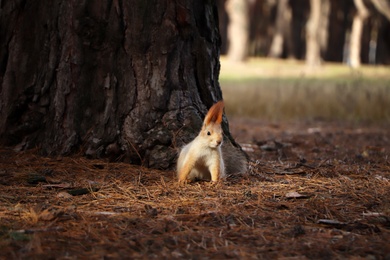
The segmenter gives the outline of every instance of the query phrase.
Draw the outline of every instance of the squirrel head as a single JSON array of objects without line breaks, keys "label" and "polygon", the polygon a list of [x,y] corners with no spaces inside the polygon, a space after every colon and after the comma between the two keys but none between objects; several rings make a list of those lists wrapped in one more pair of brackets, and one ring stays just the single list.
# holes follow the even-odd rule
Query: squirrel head
[{"label": "squirrel head", "polygon": [[204,120],[202,129],[200,134],[210,148],[215,148],[219,147],[222,143],[223,139],[223,133],[221,125],[224,105],[223,101],[221,100],[213,105],[209,110]]}]

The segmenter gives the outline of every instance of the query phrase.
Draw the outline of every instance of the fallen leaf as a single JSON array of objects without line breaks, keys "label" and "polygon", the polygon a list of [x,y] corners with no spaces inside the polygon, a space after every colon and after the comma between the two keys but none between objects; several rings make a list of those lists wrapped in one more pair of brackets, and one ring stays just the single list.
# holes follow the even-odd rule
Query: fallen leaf
[{"label": "fallen leaf", "polygon": [[363,212],[363,216],[370,217],[379,217],[384,216],[386,215],[380,212]]},{"label": "fallen leaf", "polygon": [[345,223],[343,222],[337,221],[339,220],[325,219],[320,219],[316,222],[320,224],[333,225],[345,225]]},{"label": "fallen leaf", "polygon": [[307,195],[301,194],[295,191],[291,191],[293,192],[289,192],[285,195],[287,199],[288,198],[307,198],[311,196]]},{"label": "fallen leaf", "polygon": [[69,198],[74,197],[72,195],[67,192],[60,192],[55,196],[58,198]]}]

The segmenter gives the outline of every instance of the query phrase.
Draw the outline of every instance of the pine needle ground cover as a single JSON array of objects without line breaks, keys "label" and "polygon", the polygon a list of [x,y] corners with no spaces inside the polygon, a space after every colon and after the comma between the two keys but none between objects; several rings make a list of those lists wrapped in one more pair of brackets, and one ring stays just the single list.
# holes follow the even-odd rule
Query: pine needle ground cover
[{"label": "pine needle ground cover", "polygon": [[389,158],[390,136],[388,125],[368,125],[324,122],[272,124],[268,122],[239,119],[232,119],[230,123],[234,135],[251,157],[250,169],[246,175],[230,176],[224,181],[216,185],[205,182],[197,182],[185,185],[178,185],[174,171],[153,170],[128,164],[86,159],[82,157],[46,157],[38,155],[35,151],[16,152],[7,148],[0,148],[0,259],[115,259],[119,258],[152,259],[224,259],[228,258],[255,259],[285,258],[290,259],[340,259],[352,257],[358,258],[383,259],[390,257],[390,165]]}]

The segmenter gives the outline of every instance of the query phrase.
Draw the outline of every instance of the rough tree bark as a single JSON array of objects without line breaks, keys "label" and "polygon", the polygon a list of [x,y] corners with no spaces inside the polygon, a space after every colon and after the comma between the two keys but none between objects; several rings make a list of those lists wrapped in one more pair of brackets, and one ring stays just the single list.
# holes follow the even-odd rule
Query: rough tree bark
[{"label": "rough tree bark", "polygon": [[245,61],[248,55],[249,37],[249,0],[228,0],[226,3],[226,9],[229,17],[228,32],[228,38],[229,42],[227,55],[229,60],[236,62],[240,62]]},{"label": "rough tree bark", "polygon": [[369,11],[368,10],[365,6],[363,2],[363,0],[354,0],[355,8],[356,6],[357,11],[353,19],[352,30],[351,29],[350,41],[349,62],[351,67],[356,68],[360,66],[361,64],[361,60],[360,56],[361,52],[361,41],[363,29],[363,25],[365,20],[369,15]]},{"label": "rough tree bark", "polygon": [[[216,101],[223,97],[218,83],[220,38],[218,28],[218,16],[214,1],[171,0],[87,1],[63,0],[43,1],[2,1],[0,22],[0,137],[3,144],[14,145],[21,149],[37,147],[45,154],[68,154],[81,151],[92,157],[108,156],[112,158],[157,168],[167,168],[174,164],[177,148],[198,134],[206,110]],[[232,140],[225,120],[225,134]]]}]

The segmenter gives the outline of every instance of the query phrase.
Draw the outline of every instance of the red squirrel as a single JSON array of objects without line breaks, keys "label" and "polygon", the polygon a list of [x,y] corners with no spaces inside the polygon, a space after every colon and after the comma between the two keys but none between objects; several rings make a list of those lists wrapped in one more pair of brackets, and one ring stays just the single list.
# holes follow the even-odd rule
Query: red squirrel
[{"label": "red squirrel", "polygon": [[183,147],[180,153],[177,163],[177,172],[179,182],[198,179],[205,180],[209,180],[215,182],[225,177],[227,173],[244,173],[246,170],[246,159],[242,151],[238,151],[238,149],[229,144],[225,146],[223,144],[223,131],[221,125],[223,116],[224,102],[220,100],[211,107],[205,117],[201,131],[195,139]]}]

